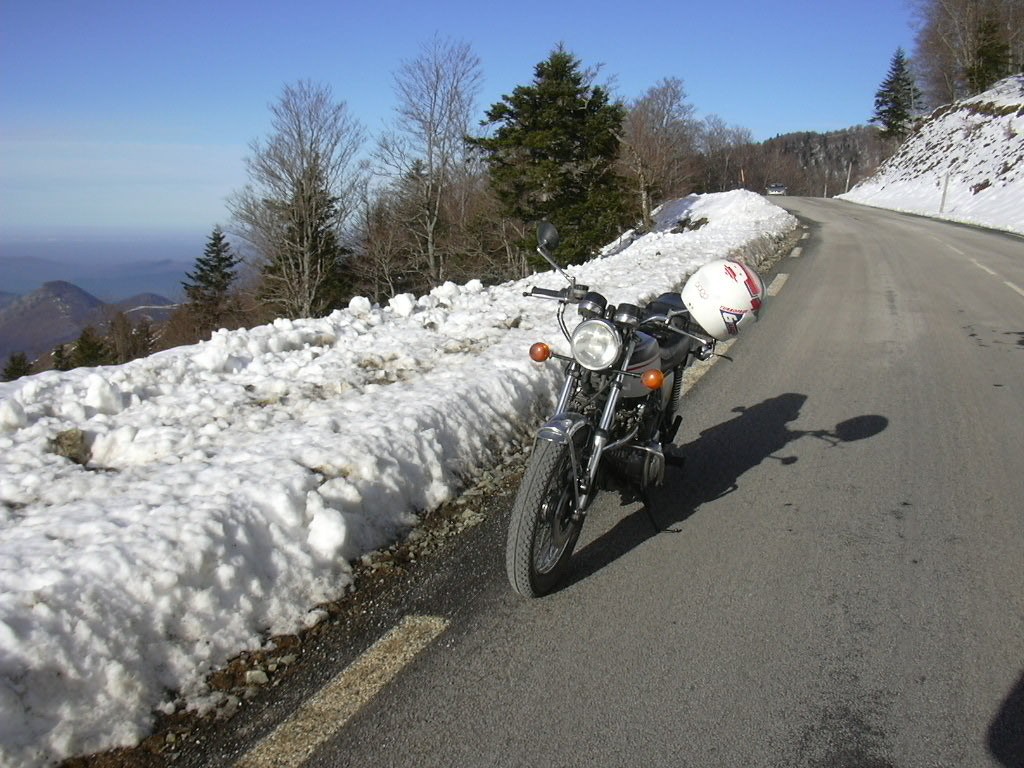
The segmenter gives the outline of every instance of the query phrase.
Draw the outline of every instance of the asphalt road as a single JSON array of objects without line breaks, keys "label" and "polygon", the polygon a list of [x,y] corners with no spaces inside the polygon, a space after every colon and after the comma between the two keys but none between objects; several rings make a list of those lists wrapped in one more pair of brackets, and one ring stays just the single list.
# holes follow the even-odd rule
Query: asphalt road
[{"label": "asphalt road", "polygon": [[[441,616],[448,626],[342,727],[326,721],[308,766],[858,766],[1024,766],[1024,239],[826,200],[780,198],[809,228],[798,256],[783,258],[768,279],[784,272],[787,280],[764,314],[688,394],[680,435],[689,462],[658,494],[653,511],[663,531],[656,532],[642,506],[606,493],[592,511],[576,554],[572,581],[557,594],[529,602],[510,593],[502,568],[508,497],[489,500],[493,515],[461,542],[448,563],[429,568],[383,613]],[[254,744],[270,727],[256,717],[245,727]],[[223,741],[221,761],[251,746]]]}]

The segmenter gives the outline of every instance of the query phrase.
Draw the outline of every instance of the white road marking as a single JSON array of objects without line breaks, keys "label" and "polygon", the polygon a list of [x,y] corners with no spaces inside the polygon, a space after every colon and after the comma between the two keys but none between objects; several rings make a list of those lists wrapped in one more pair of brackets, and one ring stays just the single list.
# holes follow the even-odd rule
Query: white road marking
[{"label": "white road marking", "polygon": [[972,258],[971,261],[974,265],[993,276],[997,276],[997,273],[991,269],[977,261],[976,259]]},{"label": "white road marking", "polygon": [[790,257],[793,258],[799,257],[802,253],[802,247],[798,246],[793,249],[794,250],[790,253]]},{"label": "white road marking", "polygon": [[801,240],[808,239],[809,237],[809,232],[804,232],[801,237]]},{"label": "white road marking", "polygon": [[[990,275],[1001,279],[1002,277],[999,273],[993,270],[981,263],[972,257],[971,262],[976,266]],[[1004,284],[1019,294],[1024,296],[1024,289],[1018,286],[1014,282],[1003,280]]]},{"label": "white road marking", "polygon": [[968,255],[945,240],[941,238],[934,235],[928,235],[931,239],[940,244],[948,248],[958,254],[962,256]]},{"label": "white road marking", "polygon": [[394,627],[287,719],[281,723],[262,741],[235,763],[235,768],[298,768],[308,760],[314,750],[339,730],[413,659],[448,627],[448,621],[440,617],[426,616],[406,616],[398,626]]},{"label": "white road marking", "polygon": [[788,279],[788,273],[778,273],[772,281],[766,290],[767,296],[776,296],[780,291]]}]

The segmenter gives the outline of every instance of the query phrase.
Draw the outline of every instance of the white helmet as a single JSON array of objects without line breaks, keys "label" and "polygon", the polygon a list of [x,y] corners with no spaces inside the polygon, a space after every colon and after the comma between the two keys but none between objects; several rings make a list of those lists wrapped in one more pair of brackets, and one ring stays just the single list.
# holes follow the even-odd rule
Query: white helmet
[{"label": "white helmet", "polygon": [[689,278],[681,293],[682,300],[691,315],[709,335],[721,342],[737,334],[740,327],[756,319],[764,298],[764,287],[761,279],[754,270],[739,261],[719,259],[703,265]]}]

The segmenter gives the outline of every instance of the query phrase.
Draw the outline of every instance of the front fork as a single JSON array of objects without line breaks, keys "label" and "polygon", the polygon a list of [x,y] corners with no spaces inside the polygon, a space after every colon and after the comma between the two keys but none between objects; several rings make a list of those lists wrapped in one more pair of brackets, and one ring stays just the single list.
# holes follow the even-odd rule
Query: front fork
[{"label": "front fork", "polygon": [[[574,361],[567,367],[566,380],[559,398],[554,416],[538,432],[537,440],[545,440],[568,445],[575,481],[574,491],[576,503],[574,517],[583,518],[593,499],[597,475],[603,453],[608,445],[626,375],[622,370],[615,374],[609,385],[610,389],[596,429],[593,434],[590,453],[585,470],[582,465],[574,435],[587,426],[583,417],[568,410],[573,397],[580,385],[581,372],[579,364]],[[629,360],[633,351],[634,343],[630,339],[623,360]]]}]

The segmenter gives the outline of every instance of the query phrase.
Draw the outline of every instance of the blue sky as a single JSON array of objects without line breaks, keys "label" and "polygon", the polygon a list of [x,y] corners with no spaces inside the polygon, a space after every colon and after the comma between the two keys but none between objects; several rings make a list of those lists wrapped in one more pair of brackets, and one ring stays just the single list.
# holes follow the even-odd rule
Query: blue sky
[{"label": "blue sky", "polygon": [[195,232],[204,239],[215,224],[228,224],[224,199],[246,182],[243,160],[250,142],[269,131],[269,109],[285,84],[305,79],[328,85],[374,137],[393,116],[393,74],[403,60],[412,59],[435,34],[469,43],[481,60],[485,79],[479,113],[518,85],[530,83],[534,66],[561,42],[588,66],[600,64],[621,98],[631,100],[665,77],[679,77],[700,118],[715,113],[729,124],[749,128],[758,141],[795,130],[828,131],[865,123],[896,47],[913,50],[912,14],[907,0],[776,0],[605,2],[598,0],[518,0],[510,3],[367,0],[260,2],[229,0],[0,0],[0,237],[53,237],[88,228],[110,232]]}]

